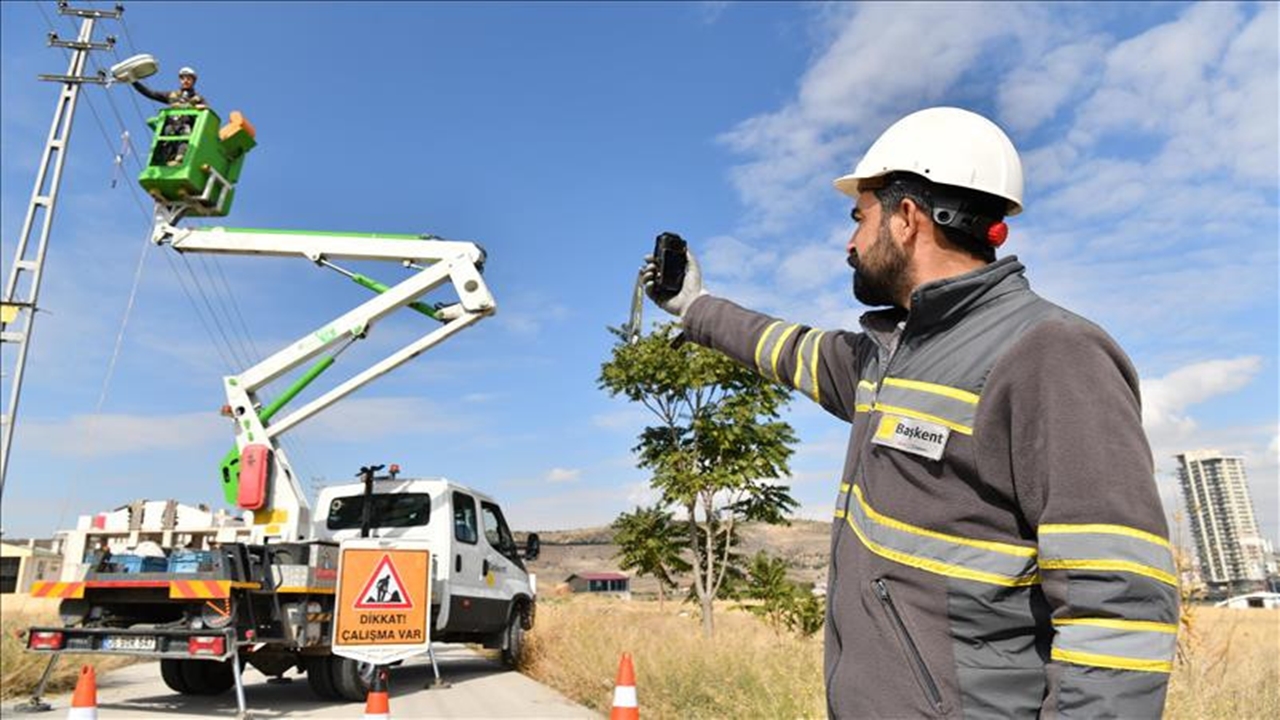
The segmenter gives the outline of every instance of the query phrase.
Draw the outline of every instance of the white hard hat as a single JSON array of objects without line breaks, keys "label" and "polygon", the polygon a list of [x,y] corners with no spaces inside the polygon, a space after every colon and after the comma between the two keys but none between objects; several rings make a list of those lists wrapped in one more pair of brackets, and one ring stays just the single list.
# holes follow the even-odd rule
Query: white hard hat
[{"label": "white hard hat", "polygon": [[178,72],[178,76],[180,77],[185,75],[189,75],[193,77],[198,77],[198,73],[192,68],[188,66],[183,66]]},{"label": "white hard hat", "polygon": [[834,180],[835,187],[845,194],[857,197],[859,181],[898,172],[911,172],[936,183],[970,189],[1008,200],[1008,216],[1016,215],[1022,210],[1023,176],[1020,158],[1008,136],[992,121],[973,112],[953,107],[934,107],[915,112],[897,121],[881,134],[852,172]]}]

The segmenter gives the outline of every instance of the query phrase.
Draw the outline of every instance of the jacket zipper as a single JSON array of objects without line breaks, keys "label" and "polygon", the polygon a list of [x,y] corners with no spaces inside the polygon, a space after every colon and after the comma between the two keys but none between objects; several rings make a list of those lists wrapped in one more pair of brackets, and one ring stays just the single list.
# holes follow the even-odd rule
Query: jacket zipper
[{"label": "jacket zipper", "polygon": [[910,636],[904,622],[891,597],[887,585],[883,579],[876,579],[872,584],[881,603],[885,608],[893,624],[900,641],[914,666],[921,681],[922,687],[935,710],[941,713],[943,709],[941,693],[918,648]]}]

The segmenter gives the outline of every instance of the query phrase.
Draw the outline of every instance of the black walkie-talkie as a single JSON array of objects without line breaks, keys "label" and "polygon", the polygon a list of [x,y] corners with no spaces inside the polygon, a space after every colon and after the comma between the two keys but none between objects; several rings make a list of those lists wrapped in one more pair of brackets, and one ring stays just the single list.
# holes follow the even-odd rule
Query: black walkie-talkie
[{"label": "black walkie-talkie", "polygon": [[687,251],[687,243],[677,233],[663,232],[656,238],[653,256],[657,269],[652,291],[656,298],[665,299],[678,294],[682,288],[688,260]]}]

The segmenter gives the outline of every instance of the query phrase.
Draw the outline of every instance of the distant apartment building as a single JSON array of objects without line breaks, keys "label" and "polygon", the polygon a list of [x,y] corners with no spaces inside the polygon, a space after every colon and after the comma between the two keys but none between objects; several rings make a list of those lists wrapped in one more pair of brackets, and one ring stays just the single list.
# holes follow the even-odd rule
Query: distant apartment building
[{"label": "distant apartment building", "polygon": [[1179,478],[1199,562],[1200,576],[1211,589],[1228,590],[1234,586],[1263,584],[1267,577],[1267,559],[1271,549],[1259,532],[1248,488],[1243,457],[1225,455],[1216,450],[1198,450],[1178,454]]}]

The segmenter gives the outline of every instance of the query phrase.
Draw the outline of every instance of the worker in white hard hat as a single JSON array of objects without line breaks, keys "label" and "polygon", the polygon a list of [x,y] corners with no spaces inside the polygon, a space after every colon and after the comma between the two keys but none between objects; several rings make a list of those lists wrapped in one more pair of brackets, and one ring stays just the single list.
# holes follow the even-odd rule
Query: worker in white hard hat
[{"label": "worker in white hard hat", "polygon": [[150,89],[140,81],[135,81],[131,84],[138,92],[152,100],[167,104],[171,107],[179,107],[199,109],[204,109],[208,107],[205,98],[198,93],[195,88],[198,77],[197,71],[190,67],[183,67],[178,71],[179,89],[168,92],[161,92]]},{"label": "worker in white hard hat", "polygon": [[[836,187],[853,200],[854,231],[846,246],[856,299],[876,309],[862,315],[860,332],[819,330],[752,312],[706,292],[693,254],[675,294],[649,293],[662,308],[681,317],[687,339],[718,350],[764,376],[794,388],[852,426],[843,475],[832,487],[836,500],[828,583],[824,670],[831,717],[1159,717],[1176,646],[1178,582],[1147,440],[1141,425],[1138,376],[1125,354],[1100,327],[1035,295],[1016,256],[994,256],[1010,232],[1004,221],[1023,210],[1023,176],[1019,155],[1005,133],[989,119],[959,108],[937,107],[914,112],[891,125]],[[648,278],[659,270],[652,258],[645,258]]]}]

